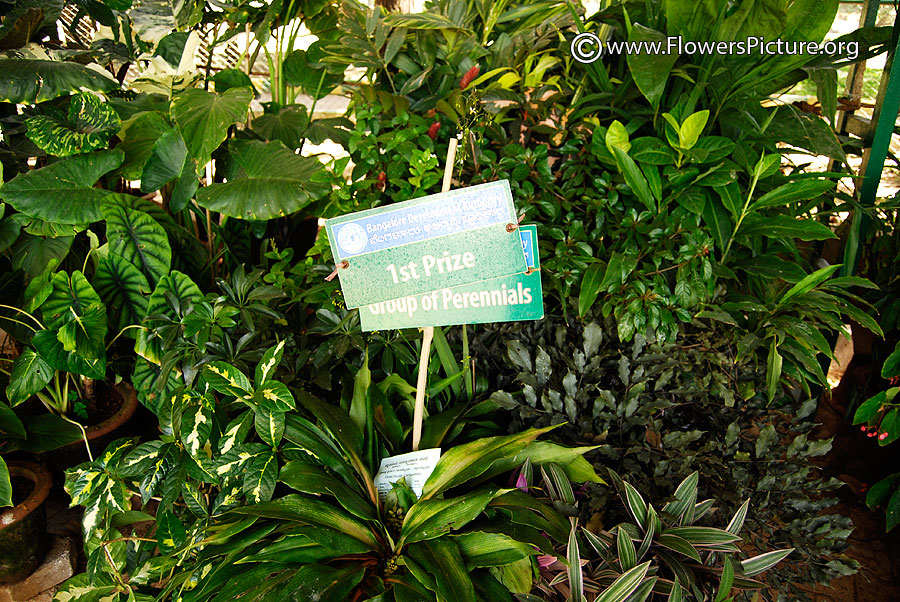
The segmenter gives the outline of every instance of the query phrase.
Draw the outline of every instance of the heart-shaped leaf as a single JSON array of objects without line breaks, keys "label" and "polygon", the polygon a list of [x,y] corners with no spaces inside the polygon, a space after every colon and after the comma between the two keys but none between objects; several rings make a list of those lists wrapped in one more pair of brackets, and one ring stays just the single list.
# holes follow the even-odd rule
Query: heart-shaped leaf
[{"label": "heart-shaped leaf", "polygon": [[179,126],[188,149],[201,166],[208,162],[211,154],[226,139],[228,128],[235,123],[245,118],[253,95],[249,88],[231,88],[222,94],[211,93],[197,88],[191,88],[179,94],[173,99],[170,110],[172,117]]},{"label": "heart-shaped leaf", "polygon": [[80,155],[61,160],[39,169],[21,173],[3,186],[3,198],[20,212],[46,221],[64,224],[84,224],[102,220],[101,204],[108,191],[93,187],[99,178],[122,164],[124,157],[123,152],[117,149]]},{"label": "heart-shaped leaf", "polygon": [[216,184],[200,189],[197,194],[197,202],[203,207],[230,216],[244,219],[265,220],[294,213],[327,193],[330,188],[327,184],[312,181],[313,176],[322,170],[322,165],[316,158],[299,156],[279,142],[263,142],[238,139],[230,144],[232,166],[226,183]]},{"label": "heart-shaped leaf", "polygon": [[48,154],[63,157],[70,156],[106,147],[111,137],[119,131],[121,123],[118,116],[112,108],[102,102],[96,95],[86,92],[72,95],[67,116],[64,122],[47,115],[37,115],[26,119],[28,138]]}]

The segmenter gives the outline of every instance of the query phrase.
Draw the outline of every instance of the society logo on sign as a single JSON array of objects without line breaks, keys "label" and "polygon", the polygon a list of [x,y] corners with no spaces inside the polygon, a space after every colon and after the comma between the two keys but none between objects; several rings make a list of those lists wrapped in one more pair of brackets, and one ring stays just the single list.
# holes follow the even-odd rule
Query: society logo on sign
[{"label": "society logo on sign", "polygon": [[349,223],[342,227],[338,233],[338,244],[345,253],[349,255],[356,254],[362,251],[365,247],[367,243],[367,235],[364,229],[360,225],[353,223]]}]

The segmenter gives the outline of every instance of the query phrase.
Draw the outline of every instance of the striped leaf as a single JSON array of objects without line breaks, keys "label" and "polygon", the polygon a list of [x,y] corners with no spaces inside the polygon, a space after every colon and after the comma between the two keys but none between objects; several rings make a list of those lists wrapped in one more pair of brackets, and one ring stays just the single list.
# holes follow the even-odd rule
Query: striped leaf
[{"label": "striped leaf", "polygon": [[748,559],[741,562],[744,576],[751,577],[769,569],[785,558],[795,550],[792,547],[791,549],[779,550],[768,552]]},{"label": "striped leaf", "polygon": [[651,563],[648,561],[637,566],[624,573],[619,577],[606,589],[596,598],[596,602],[624,602],[641,584],[648,570]]},{"label": "striped leaf", "polygon": [[727,531],[711,527],[689,526],[683,527],[675,527],[665,530],[664,534],[680,537],[694,545],[703,546],[733,543],[742,540],[739,536],[734,535]]},{"label": "striped leaf", "polygon": [[750,500],[748,499],[742,504],[733,517],[726,528],[726,531],[736,536],[737,536],[742,528],[748,512]]},{"label": "striped leaf", "polygon": [[656,542],[660,545],[690,558],[698,562],[702,562],[698,552],[688,541],[675,535],[665,533],[658,536]]},{"label": "striped leaf", "polygon": [[617,531],[617,548],[620,562],[622,569],[626,571],[635,567],[637,562],[637,554],[632,540],[630,536],[626,531],[620,527]]},{"label": "striped leaf", "polygon": [[570,592],[570,602],[585,602],[583,575],[581,563],[581,559],[577,536],[577,521],[572,520],[567,547],[568,573]]}]

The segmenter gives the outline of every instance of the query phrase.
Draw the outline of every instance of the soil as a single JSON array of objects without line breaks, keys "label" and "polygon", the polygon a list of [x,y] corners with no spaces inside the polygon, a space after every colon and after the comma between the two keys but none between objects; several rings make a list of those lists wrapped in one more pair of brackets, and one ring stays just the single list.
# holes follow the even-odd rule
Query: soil
[{"label": "soil", "polygon": [[87,419],[77,418],[84,426],[93,426],[101,423],[109,418],[122,408],[122,397],[114,388],[104,381],[95,381],[92,385],[93,390],[90,399],[86,394],[81,401],[86,404]]},{"label": "soil", "polygon": [[10,478],[12,489],[12,501],[14,506],[19,504],[26,500],[31,494],[35,487],[34,483],[31,480],[14,476]]}]

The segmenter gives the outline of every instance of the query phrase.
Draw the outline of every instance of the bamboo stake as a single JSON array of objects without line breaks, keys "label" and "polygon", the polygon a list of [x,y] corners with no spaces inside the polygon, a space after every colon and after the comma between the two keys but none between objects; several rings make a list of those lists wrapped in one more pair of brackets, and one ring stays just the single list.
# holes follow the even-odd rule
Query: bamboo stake
[{"label": "bamboo stake", "polygon": [[[425,394],[427,382],[427,369],[434,332],[434,327],[428,326],[423,328],[423,336],[417,382],[414,411],[412,450],[418,451],[421,438],[424,413]],[[442,192],[447,192],[450,188],[457,147],[457,138],[450,138],[442,186]]]}]

